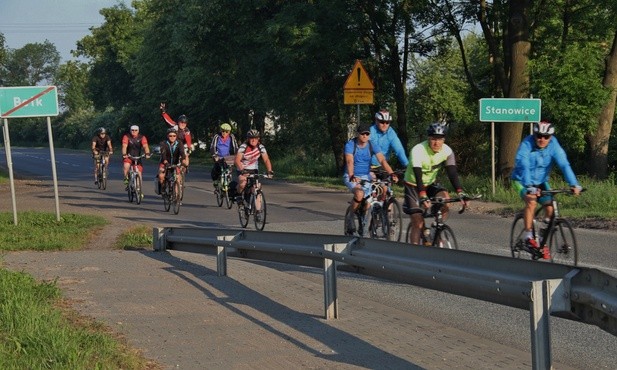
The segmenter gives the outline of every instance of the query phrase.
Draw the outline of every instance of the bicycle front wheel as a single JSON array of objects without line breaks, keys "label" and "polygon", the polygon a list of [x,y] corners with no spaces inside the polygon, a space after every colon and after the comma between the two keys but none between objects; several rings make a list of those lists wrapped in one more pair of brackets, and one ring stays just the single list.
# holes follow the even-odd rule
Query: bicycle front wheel
[{"label": "bicycle front wheel", "polygon": [[402,214],[402,209],[400,204],[397,199],[391,198],[386,202],[386,206],[383,210],[383,215],[385,228],[384,231],[388,240],[391,241],[399,241],[401,240],[403,224]]},{"label": "bicycle front wheel", "polygon": [[136,176],[134,186],[136,203],[139,204],[141,203],[143,197],[142,190],[142,181],[141,176]]},{"label": "bicycle front wheel", "polygon": [[249,220],[249,210],[246,205],[245,207],[245,203],[244,201],[240,201],[239,203],[238,201],[238,214],[241,228],[246,228],[248,224]]},{"label": "bicycle front wheel", "polygon": [[435,231],[435,235],[433,241],[432,246],[447,249],[458,249],[457,242],[453,231],[448,225],[444,225]]},{"label": "bicycle front wheel", "polygon": [[260,231],[264,229],[266,222],[267,210],[265,197],[263,193],[259,190],[252,198],[252,208],[254,211],[254,217],[253,215],[254,220],[255,228]]},{"label": "bicycle front wheel", "polygon": [[102,189],[102,169],[100,167],[101,165],[99,164],[99,168],[97,172],[97,185],[98,189]]},{"label": "bicycle front wheel", "polygon": [[548,238],[551,257],[551,262],[558,263],[566,265],[577,266],[578,258],[577,244],[573,228],[568,220],[560,218],[556,220],[555,225]]},{"label": "bicycle front wheel", "polygon": [[99,180],[99,184],[101,185],[101,189],[104,190],[106,189],[107,184],[107,180],[108,170],[106,165],[104,165],[102,170],[102,174],[100,179]]},{"label": "bicycle front wheel", "polygon": [[174,184],[172,196],[173,209],[173,213],[177,215],[179,212],[181,204],[182,194],[182,186],[177,180]]},{"label": "bicycle front wheel", "polygon": [[523,258],[526,256],[530,256],[524,248],[524,240],[523,238],[525,230],[524,219],[522,213],[516,213],[515,217],[511,227],[510,238],[510,246],[511,254],[513,258]]},{"label": "bicycle front wheel", "polygon": [[361,220],[357,212],[353,211],[350,204],[346,211],[344,222],[344,235],[349,236],[360,235],[362,232],[362,227]]},{"label": "bicycle front wheel", "polygon": [[128,196],[129,202],[131,202],[132,203],[135,197],[134,186],[134,178],[132,175],[130,178],[129,185],[127,190],[128,192]]},{"label": "bicycle front wheel", "polygon": [[223,194],[223,192],[219,185],[217,186],[214,191],[216,198],[216,202],[218,207],[222,207],[224,199]]},{"label": "bicycle front wheel", "polygon": [[169,211],[171,207],[171,196],[170,192],[172,191],[172,183],[168,182],[165,183],[165,189],[163,193],[162,191],[162,196],[164,204],[164,209],[165,211]]}]

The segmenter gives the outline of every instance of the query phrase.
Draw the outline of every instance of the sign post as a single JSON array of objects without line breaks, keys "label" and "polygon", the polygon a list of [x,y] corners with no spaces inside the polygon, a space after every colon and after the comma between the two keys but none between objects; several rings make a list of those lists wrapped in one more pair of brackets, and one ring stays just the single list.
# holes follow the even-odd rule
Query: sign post
[{"label": "sign post", "polygon": [[356,60],[351,72],[348,76],[344,85],[344,104],[346,105],[357,104],[357,123],[360,124],[360,104],[373,104],[374,100],[374,86],[366,70],[362,65],[360,60]]},{"label": "sign post", "polygon": [[479,120],[482,122],[491,122],[491,151],[492,173],[492,186],[493,196],[495,193],[495,130],[494,126],[495,122],[539,122],[541,118],[541,100],[532,98],[528,99],[506,98],[484,98],[479,100]]},{"label": "sign post", "polygon": [[56,211],[56,220],[60,221],[59,201],[54,149],[51,122],[50,116],[58,116],[58,105],[57,90],[56,86],[32,86],[30,87],[0,87],[0,116],[3,120],[3,130],[5,147],[11,190],[14,218],[14,224],[17,225],[17,216],[11,153],[10,146],[8,118],[47,117],[47,129],[49,138]]}]

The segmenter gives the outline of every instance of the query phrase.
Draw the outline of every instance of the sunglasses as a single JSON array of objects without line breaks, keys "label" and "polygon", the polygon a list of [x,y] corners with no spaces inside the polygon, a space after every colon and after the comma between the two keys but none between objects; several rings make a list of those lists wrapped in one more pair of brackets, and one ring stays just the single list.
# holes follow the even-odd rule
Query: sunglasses
[{"label": "sunglasses", "polygon": [[370,135],[370,132],[364,132],[360,133],[360,135],[366,136]]},{"label": "sunglasses", "polygon": [[136,132],[140,130],[138,130],[131,130],[131,132]]},{"label": "sunglasses", "polygon": [[550,139],[551,135],[535,134],[537,135],[535,135],[537,139],[543,139],[547,140]]},{"label": "sunglasses", "polygon": [[167,136],[169,137],[175,137],[178,135],[172,134],[170,135]]},{"label": "sunglasses", "polygon": [[380,124],[384,124],[388,125],[391,123],[388,121],[379,121]]}]

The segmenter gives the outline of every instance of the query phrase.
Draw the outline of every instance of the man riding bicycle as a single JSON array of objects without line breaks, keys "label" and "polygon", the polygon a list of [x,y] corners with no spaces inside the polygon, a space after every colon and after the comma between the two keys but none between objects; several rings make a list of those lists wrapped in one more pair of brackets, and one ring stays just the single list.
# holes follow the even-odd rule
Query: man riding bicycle
[{"label": "man riding bicycle", "polygon": [[166,111],[166,103],[160,103],[160,109],[164,120],[168,126],[168,128],[173,128],[177,129],[178,142],[186,147],[187,161],[187,168],[188,166],[188,157],[191,153],[193,148],[192,145],[192,136],[190,131],[187,126],[188,124],[188,119],[186,115],[182,114],[178,117],[177,121],[173,120]]},{"label": "man riding bicycle", "polygon": [[[128,175],[132,161],[128,156],[136,157],[140,157],[142,149],[148,159],[151,155],[148,143],[147,138],[139,133],[139,126],[135,125],[131,125],[129,133],[124,135],[122,139],[122,149],[123,165],[124,183],[128,190],[128,184],[129,180]],[[138,167],[139,175],[143,178],[142,174],[143,168],[141,164],[141,159],[138,162]]]},{"label": "man riding bicycle", "polygon": [[[375,156],[378,162],[391,177],[394,182],[398,181],[397,177],[383,155],[380,148],[376,143],[372,143],[370,139],[370,128],[368,124],[360,124],[357,130],[357,137],[350,140],[346,143],[344,149],[345,163],[345,167],[343,179],[344,183],[354,195],[350,206],[353,213],[357,210],[363,199],[369,196],[371,192],[370,181],[375,179],[374,173],[370,172],[371,157]],[[364,211],[364,226],[363,235],[368,235],[368,217],[371,205],[367,202]],[[365,184],[361,184],[361,180],[368,180]]]},{"label": "man riding bicycle", "polygon": [[260,157],[263,160],[267,170],[267,174],[270,179],[273,175],[272,165],[265,147],[260,142],[260,135],[259,131],[255,129],[252,129],[247,132],[247,138],[245,142],[241,144],[235,157],[235,164],[238,176],[238,184],[236,190],[237,196],[241,197],[247,182],[247,178],[246,173],[258,173],[258,161]]},{"label": "man riding bicycle", "polygon": [[[534,215],[538,202],[544,206],[544,219],[550,219],[553,213],[552,196],[540,196],[541,190],[551,190],[548,182],[550,171],[555,163],[559,167],[565,180],[572,189],[574,195],[579,195],[582,188],[579,184],[568,160],[565,152],[554,135],[555,130],[553,124],[549,122],[543,121],[533,124],[533,135],[529,135],[523,139],[517,151],[515,159],[515,167],[511,176],[513,187],[525,203],[525,207],[523,212],[525,229],[523,237],[527,247],[541,248],[533,237],[532,227]],[[546,258],[550,258],[548,247],[545,246],[543,253]]]},{"label": "man riding bicycle", "polygon": [[[448,191],[436,182],[438,173],[441,168],[445,168],[446,173],[453,187],[458,194],[461,201],[465,204],[463,189],[458,176],[454,152],[445,142],[447,131],[447,124],[443,122],[431,123],[427,130],[428,139],[414,146],[411,150],[409,156],[411,165],[407,167],[405,174],[405,200],[403,210],[406,214],[410,214],[412,228],[410,238],[411,244],[421,244],[421,231],[424,226],[423,209],[427,209],[431,206],[430,197],[436,197],[449,198]],[[446,220],[448,215],[448,206],[442,208],[443,219]]]},{"label": "man riding bicycle", "polygon": [[105,157],[105,163],[109,163],[109,157],[113,152],[112,143],[111,139],[108,134],[106,128],[101,127],[97,129],[97,133],[92,139],[92,143],[91,148],[93,156],[94,162],[94,171],[95,185],[98,185],[98,177],[100,153],[102,152],[106,152]]},{"label": "man riding bicycle", "polygon": [[222,165],[219,161],[227,157],[235,155],[238,151],[238,145],[235,136],[231,132],[232,128],[229,123],[224,123],[220,125],[220,132],[214,136],[211,142],[210,152],[214,161],[213,168],[211,172],[211,177],[214,182],[214,186],[216,187],[221,175],[223,169]]},{"label": "man riding bicycle", "polygon": [[[178,132],[173,128],[167,129],[167,140],[160,143],[160,156],[158,176],[159,188],[158,195],[164,187],[166,168],[168,165],[172,165],[180,163],[183,167],[188,165],[188,158],[184,146],[177,140]],[[180,174],[182,168],[176,168],[177,173]],[[181,175],[177,178],[181,179]]]}]

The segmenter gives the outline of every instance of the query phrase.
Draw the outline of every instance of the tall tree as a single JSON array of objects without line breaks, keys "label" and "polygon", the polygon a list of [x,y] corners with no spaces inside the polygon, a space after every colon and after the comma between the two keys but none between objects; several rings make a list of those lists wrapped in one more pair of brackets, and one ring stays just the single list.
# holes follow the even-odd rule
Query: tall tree
[{"label": "tall tree", "polygon": [[81,110],[86,110],[93,107],[92,101],[88,97],[87,89],[88,81],[88,65],[77,61],[69,61],[59,67],[55,80],[58,86],[59,90],[60,103],[64,108],[70,112],[75,112]]},{"label": "tall tree", "polygon": [[3,78],[5,86],[33,86],[39,84],[48,84],[52,83],[60,61],[60,56],[54,44],[46,40],[42,43],[29,43],[18,49],[8,51],[4,65],[5,73]]}]

